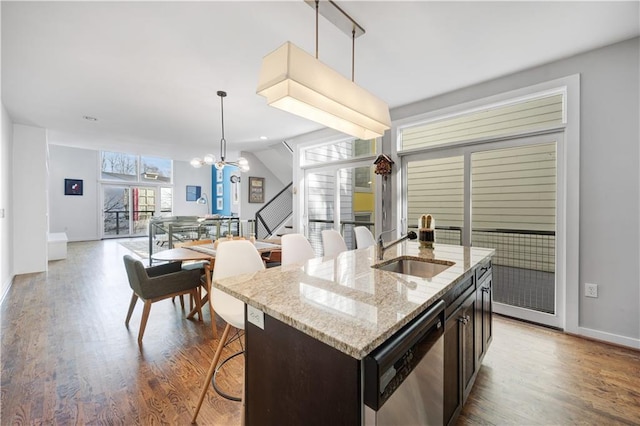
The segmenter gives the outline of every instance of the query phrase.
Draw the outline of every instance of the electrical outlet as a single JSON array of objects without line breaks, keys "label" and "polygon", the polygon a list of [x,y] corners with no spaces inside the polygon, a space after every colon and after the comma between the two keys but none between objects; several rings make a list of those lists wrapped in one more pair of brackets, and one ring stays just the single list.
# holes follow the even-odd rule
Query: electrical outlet
[{"label": "electrical outlet", "polygon": [[596,284],[589,283],[585,283],[585,297],[597,298],[598,296],[598,285]]}]

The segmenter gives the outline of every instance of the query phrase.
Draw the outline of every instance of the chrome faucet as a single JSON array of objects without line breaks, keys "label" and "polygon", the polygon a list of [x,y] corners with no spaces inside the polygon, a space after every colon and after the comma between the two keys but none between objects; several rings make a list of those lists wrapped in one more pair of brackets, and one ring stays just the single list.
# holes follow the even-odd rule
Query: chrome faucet
[{"label": "chrome faucet", "polygon": [[389,243],[388,245],[384,246],[384,242],[382,236],[384,232],[379,235],[377,241],[377,256],[378,260],[383,260],[384,252],[388,249],[400,243],[405,240],[410,239],[408,240],[413,240],[417,238],[417,234],[413,231],[409,231],[406,235],[396,240]]}]

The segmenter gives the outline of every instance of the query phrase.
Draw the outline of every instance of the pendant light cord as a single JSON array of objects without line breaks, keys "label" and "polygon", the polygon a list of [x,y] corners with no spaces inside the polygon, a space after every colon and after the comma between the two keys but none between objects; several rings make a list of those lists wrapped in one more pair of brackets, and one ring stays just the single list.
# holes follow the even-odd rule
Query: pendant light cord
[{"label": "pendant light cord", "polygon": [[354,82],[354,78],[355,60],[355,26],[352,31],[352,82]]},{"label": "pendant light cord", "polygon": [[318,20],[319,14],[319,0],[315,0],[316,10],[316,14],[315,39],[315,58],[318,59],[318,32],[319,18]]},{"label": "pendant light cord", "polygon": [[222,132],[221,145],[221,161],[223,162],[225,161],[226,151],[226,143],[224,127],[224,109],[223,100],[225,95],[226,97],[226,92],[224,95],[219,92],[217,93],[220,95],[221,103],[221,120],[222,118],[221,125]]}]

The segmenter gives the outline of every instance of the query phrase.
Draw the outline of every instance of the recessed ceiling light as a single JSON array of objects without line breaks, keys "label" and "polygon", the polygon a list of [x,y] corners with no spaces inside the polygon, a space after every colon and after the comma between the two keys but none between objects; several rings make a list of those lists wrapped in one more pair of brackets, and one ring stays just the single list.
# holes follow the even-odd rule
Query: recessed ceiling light
[{"label": "recessed ceiling light", "polygon": [[269,138],[266,136],[260,136],[260,139],[262,140],[266,140]]},{"label": "recessed ceiling light", "polygon": [[94,117],[85,115],[84,114],[83,119],[90,121],[98,121],[98,119]]}]

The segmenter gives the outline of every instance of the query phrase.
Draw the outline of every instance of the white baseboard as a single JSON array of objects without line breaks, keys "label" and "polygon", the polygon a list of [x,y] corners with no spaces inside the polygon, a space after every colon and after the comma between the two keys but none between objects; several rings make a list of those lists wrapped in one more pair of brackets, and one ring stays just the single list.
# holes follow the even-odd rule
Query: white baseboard
[{"label": "white baseboard", "polygon": [[3,303],[13,283],[14,278],[15,276],[13,275],[11,276],[10,276],[6,283],[4,283],[2,287],[5,288],[5,289],[0,299],[0,306]]},{"label": "white baseboard", "polygon": [[605,342],[611,343],[636,349],[640,349],[640,339],[633,338],[614,334],[606,332],[595,330],[583,327],[578,327],[577,333],[578,335],[586,337]]}]

